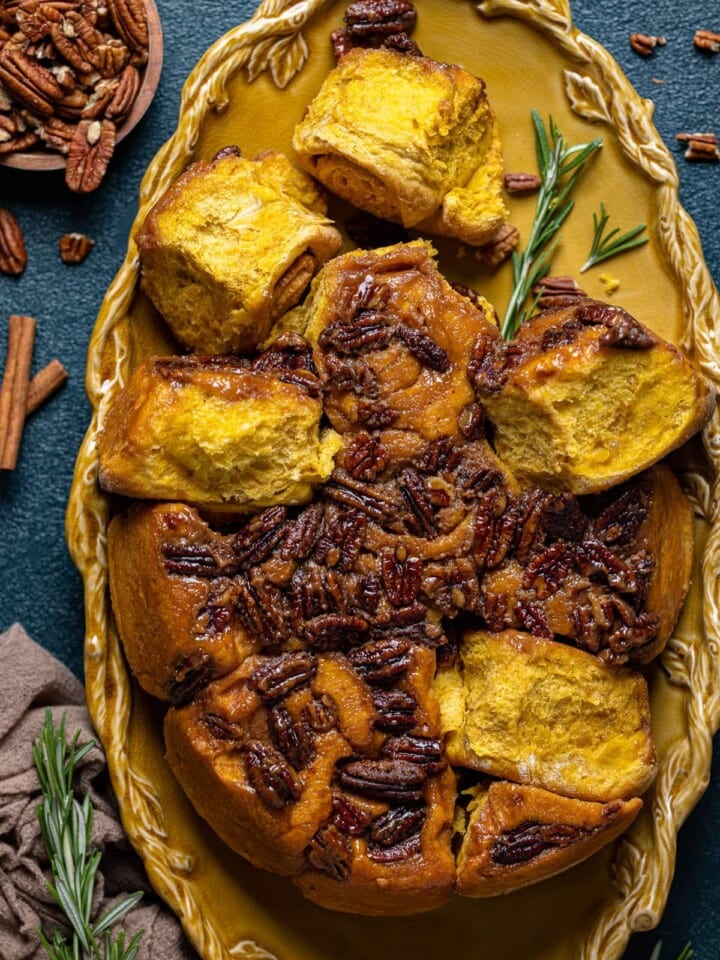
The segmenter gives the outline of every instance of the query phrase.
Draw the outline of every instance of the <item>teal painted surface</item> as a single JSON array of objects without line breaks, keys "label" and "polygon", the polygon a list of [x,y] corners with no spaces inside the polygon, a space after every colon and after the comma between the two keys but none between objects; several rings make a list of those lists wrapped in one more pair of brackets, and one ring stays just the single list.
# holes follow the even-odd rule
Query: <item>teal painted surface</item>
[{"label": "teal painted surface", "polygon": [[[63,187],[61,174],[31,175],[0,168],[0,206],[12,208],[24,228],[30,265],[20,280],[0,276],[0,357],[5,355],[7,313],[30,313],[39,319],[33,370],[57,356],[71,373],[69,383],[29,422],[23,440],[19,468],[14,475],[0,475],[0,630],[20,620],[32,635],[82,677],[83,600],[80,579],[71,562],[64,540],[64,513],[75,456],[90,416],[82,378],[87,344],[104,292],[121,264],[141,178],[149,161],[175,128],[181,86],[188,72],[209,44],[251,14],[254,3],[204,0],[201,17],[191,0],[157,0],[165,33],[165,61],[159,91],[145,119],[118,149],[101,190],[85,198],[71,196]],[[576,24],[611,50],[641,94],[656,103],[655,123],[676,158],[681,175],[681,200],[698,225],[707,261],[717,284],[720,280],[720,233],[718,213],[720,165],[686,164],[673,136],[681,130],[720,132],[720,58],[697,53],[691,42],[696,28],[720,29],[720,8],[716,0],[634,0],[573,0]],[[663,960],[673,960],[689,937],[694,941],[697,960],[720,958],[720,774],[718,741],[710,788],[680,833],[677,869],[668,906],[659,930],[633,937],[626,960],[644,960],[660,937],[664,940]],[[58,260],[57,239],[69,231],[86,232],[97,242],[86,263],[69,269]],[[627,41],[632,31],[666,35],[668,44],[646,61],[632,52]]]}]

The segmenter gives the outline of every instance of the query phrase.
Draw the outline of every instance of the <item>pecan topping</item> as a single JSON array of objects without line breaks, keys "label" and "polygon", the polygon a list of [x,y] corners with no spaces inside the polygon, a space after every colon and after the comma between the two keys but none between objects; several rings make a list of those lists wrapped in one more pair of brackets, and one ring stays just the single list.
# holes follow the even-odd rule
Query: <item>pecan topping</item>
[{"label": "pecan topping", "polygon": [[[587,296],[586,292],[579,286],[573,277],[567,276],[549,276],[540,279],[532,288],[532,292],[536,299],[536,305],[540,310],[555,309],[574,304],[580,299]],[[545,339],[542,345],[547,349]]]},{"label": "pecan topping", "polygon": [[245,745],[243,752],[248,782],[266,806],[276,810],[281,810],[288,804],[299,799],[303,784],[278,751],[253,739]]},{"label": "pecan topping", "polygon": [[371,518],[377,521],[381,521],[394,515],[397,510],[397,505],[386,500],[380,487],[375,487],[371,484],[355,479],[343,470],[337,469],[333,473],[331,481],[324,489],[325,496],[337,502],[366,514]]},{"label": "pecan topping", "polygon": [[374,640],[352,650],[348,654],[348,659],[355,670],[366,682],[372,685],[384,686],[392,683],[406,672],[411,662],[411,643],[406,639],[398,639],[396,636]]},{"label": "pecan topping", "polygon": [[663,46],[666,42],[666,38],[662,36],[656,36],[640,33],[632,33],[629,39],[630,45],[634,51],[642,56],[650,56],[658,45]]},{"label": "pecan topping", "polygon": [[450,360],[445,350],[429,337],[406,325],[400,324],[395,327],[395,335],[407,348],[410,353],[424,366],[438,372],[447,372],[451,366]]},{"label": "pecan topping", "polygon": [[418,855],[421,851],[421,840],[419,832],[407,839],[391,847],[385,847],[370,845],[367,851],[368,857],[375,862],[386,863],[402,862],[413,856]]},{"label": "pecan topping", "polygon": [[353,355],[369,349],[384,349],[390,342],[393,335],[393,327],[387,323],[387,319],[376,310],[362,309],[355,316],[337,320],[323,329],[318,339],[319,345],[324,349],[331,349],[341,355]]},{"label": "pecan topping", "polygon": [[318,561],[342,571],[350,569],[355,561],[363,544],[366,526],[366,519],[363,514],[355,510],[348,510],[332,519],[326,518],[325,529],[317,544],[315,552]]},{"label": "pecan topping", "polygon": [[329,824],[317,831],[306,851],[306,858],[311,867],[330,876],[334,880],[341,882],[347,880],[351,872],[352,850],[349,837],[338,829],[334,824]]},{"label": "pecan topping", "polygon": [[401,760],[380,759],[376,760],[363,759],[346,762],[338,768],[338,781],[341,787],[352,793],[390,803],[410,803],[422,800],[426,773],[423,767]]},{"label": "pecan topping", "polygon": [[287,709],[280,704],[271,708],[268,715],[268,723],[271,736],[276,745],[287,759],[295,770],[301,770],[312,762],[316,753],[313,732],[306,718],[302,716],[294,721]]},{"label": "pecan topping", "polygon": [[549,849],[566,847],[578,841],[589,832],[581,828],[563,824],[541,824],[535,821],[526,821],[517,827],[502,834],[494,840],[490,853],[491,858],[498,864],[509,865],[527,862]]},{"label": "pecan topping", "polygon": [[233,548],[239,563],[244,569],[261,563],[268,558],[284,535],[286,531],[286,523],[287,509],[282,506],[274,506],[266,509],[252,518],[241,531],[236,534],[233,540]]},{"label": "pecan topping", "polygon": [[335,703],[331,696],[327,694],[322,694],[312,699],[303,709],[303,715],[312,729],[317,733],[322,733],[327,732],[337,726],[338,717]]},{"label": "pecan topping", "polygon": [[350,34],[353,38],[380,40],[384,37],[402,32],[409,33],[413,30],[417,17],[414,5],[406,0],[356,0],[347,7],[344,19]]},{"label": "pecan topping", "polygon": [[468,300],[479,310],[483,311],[483,300],[480,294],[475,290],[462,283],[456,282],[452,282],[450,285],[455,291]]},{"label": "pecan topping", "polygon": [[87,193],[97,188],[104,176],[115,147],[115,125],[110,120],[83,120],[78,124],[74,138],[69,147],[65,177],[67,186],[74,192]]},{"label": "pecan topping", "polygon": [[371,822],[370,816],[345,797],[338,795],[333,798],[333,808],[332,823],[343,832],[355,836],[359,836],[365,833]]},{"label": "pecan topping", "polygon": [[601,342],[608,346],[630,349],[645,350],[653,346],[654,338],[643,326],[622,308],[595,301],[581,305],[576,312],[575,320],[583,326],[602,326],[604,330],[601,337]]},{"label": "pecan topping", "polygon": [[388,598],[393,606],[398,607],[406,606],[414,602],[419,593],[422,579],[422,561],[417,557],[399,557],[405,552],[405,548],[399,548],[394,552],[385,551],[381,557],[381,570],[383,582]]},{"label": "pecan topping", "polygon": [[379,473],[386,467],[388,460],[388,452],[379,440],[365,433],[361,433],[355,437],[341,455],[343,465],[346,471],[355,479],[369,481],[374,481]]},{"label": "pecan topping", "polygon": [[377,729],[390,733],[400,733],[408,730],[415,726],[417,721],[416,714],[417,703],[411,695],[401,690],[391,690],[375,689],[373,693],[373,702],[377,715],[373,725]]},{"label": "pecan topping", "polygon": [[83,234],[77,233],[64,234],[60,239],[59,244],[60,256],[63,262],[70,265],[78,264],[84,261],[94,246],[94,241],[89,237]]},{"label": "pecan topping", "polygon": [[234,552],[228,543],[222,540],[205,543],[195,543],[185,539],[163,543],[162,550],[166,570],[172,574],[205,578],[213,578],[219,576],[229,576],[235,573],[238,568],[238,562]]},{"label": "pecan topping", "polygon": [[321,504],[315,502],[303,510],[289,527],[288,531],[284,538],[279,553],[282,560],[301,560],[307,557],[312,551],[321,532],[323,521],[323,509]]},{"label": "pecan topping", "polygon": [[513,194],[522,194],[536,192],[540,187],[542,183],[541,178],[536,174],[530,173],[515,172],[505,174],[504,179],[504,187],[507,192]]},{"label": "pecan topping", "polygon": [[626,545],[635,539],[640,528],[648,516],[649,502],[647,493],[640,488],[636,487],[627,490],[605,509],[595,521],[593,527],[595,536],[605,544],[617,547]]},{"label": "pecan topping", "polygon": [[182,706],[194,698],[198,692],[206,686],[214,679],[216,674],[214,662],[206,650],[198,650],[191,653],[180,661],[175,668],[173,679],[169,685],[168,694],[171,703],[176,707]]},{"label": "pecan topping", "polygon": [[405,841],[420,832],[425,821],[427,813],[426,808],[422,807],[411,808],[405,807],[399,807],[388,811],[373,821],[370,827],[369,837],[371,844],[385,848],[392,847]]},{"label": "pecan topping", "polygon": [[382,749],[382,756],[392,760],[404,761],[424,768],[428,777],[436,776],[447,768],[447,763],[443,757],[441,744],[438,739],[414,735],[407,734],[386,739]]},{"label": "pecan topping", "polygon": [[392,34],[383,39],[381,45],[385,49],[389,49],[409,56],[422,57],[423,54],[418,44],[404,32]]},{"label": "pecan topping", "polygon": [[304,627],[304,636],[313,649],[324,650],[342,649],[357,642],[368,629],[368,622],[364,618],[350,614],[328,613],[316,617],[306,623]]},{"label": "pecan topping", "polygon": [[358,420],[370,429],[383,429],[391,426],[397,419],[399,414],[380,401],[364,401],[359,401],[357,410]]},{"label": "pecan topping", "polygon": [[11,212],[6,209],[0,209],[0,272],[9,275],[18,276],[22,274],[27,264],[27,255],[22,231],[19,224]]},{"label": "pecan topping", "polygon": [[411,528],[423,535],[432,536],[436,533],[434,510],[428,496],[424,480],[414,468],[409,468],[403,471],[398,481],[398,486],[403,499],[408,509]]},{"label": "pecan topping", "polygon": [[553,633],[548,624],[547,616],[543,604],[537,601],[533,601],[519,600],[515,607],[515,616],[520,627],[532,635],[549,639],[553,639]]},{"label": "pecan topping", "polygon": [[214,738],[224,741],[239,741],[242,737],[242,730],[239,724],[233,722],[224,717],[214,713],[207,713],[202,715],[201,720]]},{"label": "pecan topping", "polygon": [[273,704],[287,696],[294,691],[310,684],[314,678],[317,668],[317,661],[314,655],[305,651],[285,653],[265,661],[255,672],[253,678],[254,686],[266,704]]}]

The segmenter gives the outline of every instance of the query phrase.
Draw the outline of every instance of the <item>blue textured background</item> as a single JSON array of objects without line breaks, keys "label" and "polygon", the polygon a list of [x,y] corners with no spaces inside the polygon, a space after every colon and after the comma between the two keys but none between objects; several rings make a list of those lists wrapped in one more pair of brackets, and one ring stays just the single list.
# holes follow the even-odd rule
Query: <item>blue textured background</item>
[{"label": "blue textured background", "polygon": [[[80,579],[71,562],[64,540],[64,512],[77,450],[90,416],[82,378],[88,339],[105,290],[122,262],[140,180],[149,161],[175,128],[181,87],[186,75],[209,44],[252,13],[253,1],[204,0],[199,9],[196,0],[157,0],[165,33],[165,62],[159,91],[145,119],[118,149],[105,182],[97,192],[85,198],[69,195],[59,174],[25,174],[0,167],[0,206],[12,208],[24,228],[30,265],[20,280],[0,276],[0,357],[5,355],[7,313],[29,313],[39,320],[33,367],[34,372],[56,355],[71,373],[68,385],[31,419],[24,434],[18,471],[0,477],[0,630],[17,621],[82,677],[83,599]],[[718,226],[720,164],[688,164],[673,137],[681,130],[720,131],[720,58],[695,51],[691,38],[700,26],[720,32],[720,7],[715,0],[572,0],[576,25],[609,48],[642,95],[656,102],[656,126],[677,159],[681,177],[681,200],[699,227],[707,261],[717,284],[720,280],[720,230]],[[664,941],[663,960],[673,960],[688,939],[692,939],[698,960],[720,958],[720,832],[720,759],[717,742],[710,788],[680,833],[677,869],[666,913],[659,930],[632,938],[626,960],[647,958],[659,937]],[[59,235],[72,231],[87,232],[97,243],[86,263],[70,269],[60,262],[56,246]],[[665,35],[669,43],[645,61],[629,48],[628,36],[634,31]]]}]

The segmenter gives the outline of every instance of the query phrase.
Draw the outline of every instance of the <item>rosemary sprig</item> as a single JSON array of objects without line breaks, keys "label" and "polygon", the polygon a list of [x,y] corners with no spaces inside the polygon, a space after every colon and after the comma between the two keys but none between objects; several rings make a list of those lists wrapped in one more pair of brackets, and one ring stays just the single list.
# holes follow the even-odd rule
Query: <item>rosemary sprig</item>
[{"label": "rosemary sprig", "polygon": [[[688,942],[675,960],[690,960],[694,955],[694,951],[690,942]],[[649,960],[659,960],[662,949],[662,941],[658,941],[651,954]]]},{"label": "rosemary sprig", "polygon": [[71,943],[55,927],[51,942],[39,931],[39,938],[50,960],[135,960],[143,931],[137,932],[126,946],[124,933],[120,932],[114,941],[109,929],[136,905],[142,895],[141,891],[130,895],[120,901],[98,919],[92,921],[91,914],[93,897],[101,853],[90,848],[92,821],[92,807],[87,794],[80,803],[74,796],[73,777],[76,766],[94,745],[93,741],[79,745],[79,730],[75,735],[69,747],[65,736],[65,715],[56,730],[49,709],[37,742],[33,744],[33,756],[42,790],[42,799],[37,808],[37,814],[53,877],[48,889],[67,919],[72,932]]},{"label": "rosemary sprig", "polygon": [[619,228],[615,228],[605,235],[604,234],[609,218],[605,205],[601,202],[599,215],[593,212],[593,222],[594,236],[590,252],[586,261],[580,269],[580,273],[583,273],[591,267],[603,261],[648,242],[648,236],[640,236],[646,229],[646,224],[641,224],[618,236]]},{"label": "rosemary sprig", "polygon": [[502,326],[502,334],[505,339],[512,338],[536,304],[525,306],[533,287],[549,272],[551,259],[558,240],[556,235],[572,210],[575,202],[569,198],[577,180],[591,157],[603,145],[600,138],[587,143],[568,146],[552,117],[549,117],[549,136],[539,115],[534,109],[532,113],[538,169],[541,180],[534,219],[527,245],[523,251],[514,253],[512,259],[514,276],[513,287]]}]

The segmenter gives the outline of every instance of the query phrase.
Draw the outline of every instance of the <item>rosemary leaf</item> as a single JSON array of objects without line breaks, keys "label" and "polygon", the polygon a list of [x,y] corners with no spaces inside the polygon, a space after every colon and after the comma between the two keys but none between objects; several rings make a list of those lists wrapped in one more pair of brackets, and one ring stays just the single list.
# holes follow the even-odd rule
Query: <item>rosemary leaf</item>
[{"label": "rosemary leaf", "polygon": [[502,326],[502,336],[510,340],[537,304],[526,305],[532,289],[550,270],[550,265],[558,240],[557,234],[575,205],[570,195],[587,163],[603,143],[599,138],[588,143],[568,146],[553,118],[549,117],[547,130],[539,114],[534,109],[531,114],[538,168],[541,181],[533,223],[525,250],[513,254],[513,287]]},{"label": "rosemary leaf", "polygon": [[91,916],[93,897],[101,856],[100,851],[90,849],[93,809],[88,795],[79,802],[74,795],[73,778],[76,766],[93,746],[93,741],[79,746],[79,730],[69,746],[65,734],[65,716],[56,730],[49,710],[37,742],[33,746],[33,756],[41,787],[42,799],[37,808],[37,815],[53,878],[48,889],[67,919],[72,932],[69,943],[56,927],[49,942],[40,930],[37,935],[49,960],[132,960],[136,957],[142,932],[137,933],[126,946],[123,931],[113,940],[108,930],[138,903],[142,893],[131,894],[115,904],[99,921],[93,922]]},{"label": "rosemary leaf", "polygon": [[645,224],[639,225],[618,236],[619,228],[615,228],[609,232],[605,232],[609,217],[604,204],[601,202],[599,215],[593,212],[593,223],[594,237],[588,258],[581,268],[579,273],[583,273],[591,267],[619,254],[640,246],[648,242],[648,237],[640,235],[647,229]]}]

